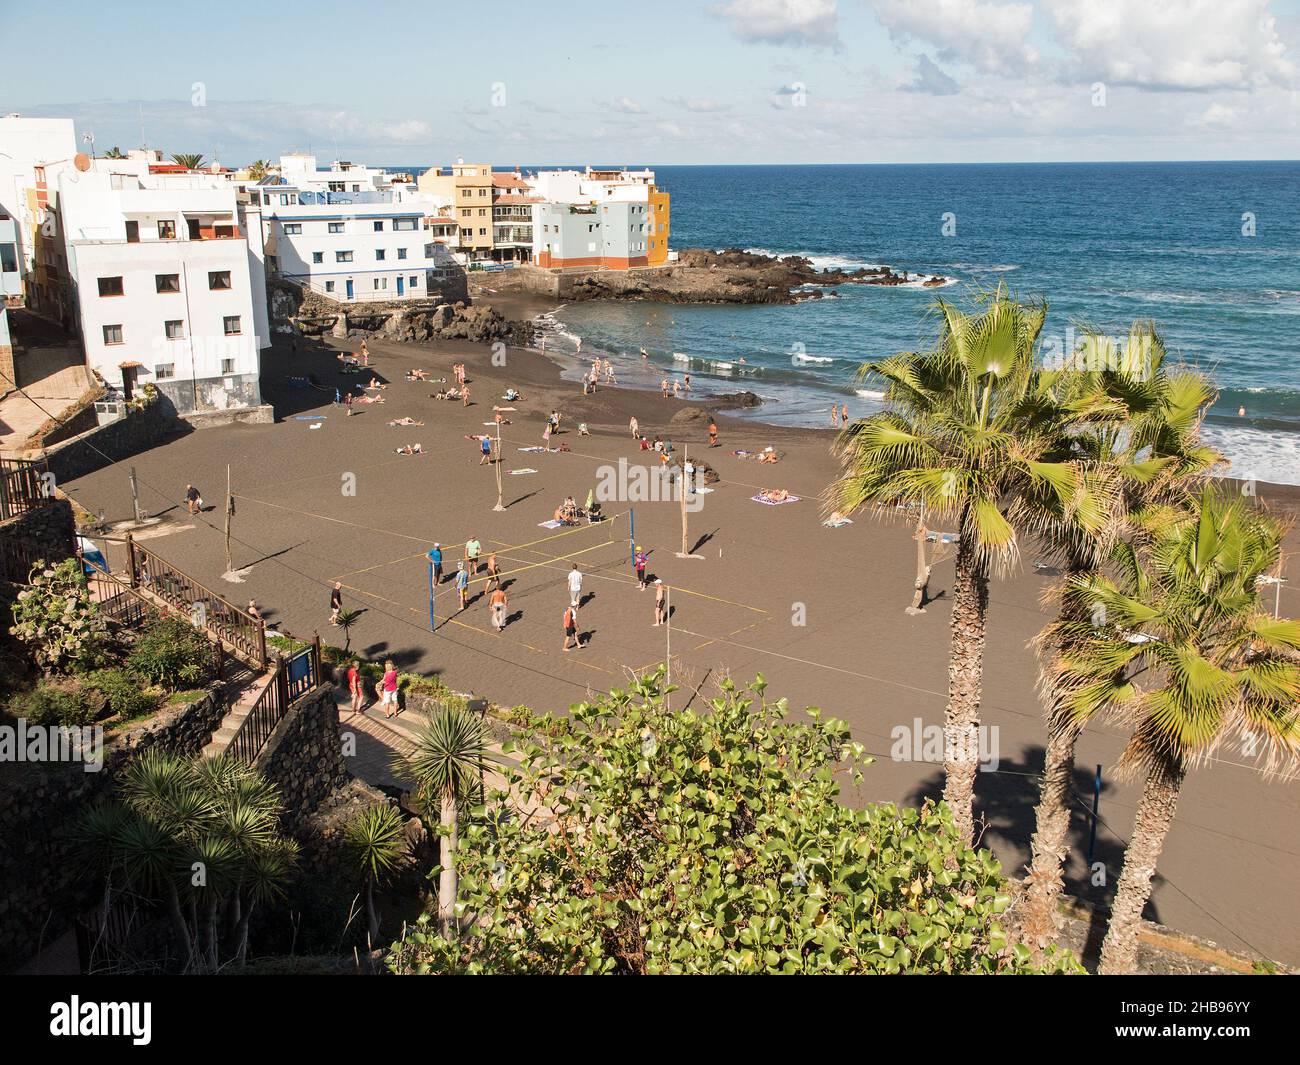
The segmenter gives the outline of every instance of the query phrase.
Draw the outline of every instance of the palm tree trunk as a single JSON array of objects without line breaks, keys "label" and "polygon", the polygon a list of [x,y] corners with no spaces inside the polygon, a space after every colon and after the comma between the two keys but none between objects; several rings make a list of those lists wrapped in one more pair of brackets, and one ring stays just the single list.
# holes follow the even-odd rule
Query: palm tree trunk
[{"label": "palm tree trunk", "polygon": [[241,965],[246,963],[248,943],[249,924],[254,906],[254,902],[251,898],[243,908],[235,932],[236,952]]},{"label": "palm tree trunk", "polygon": [[188,926],[184,917],[178,892],[175,884],[169,881],[167,898],[168,910],[174,930],[184,952],[185,965],[183,971],[188,971],[193,961],[193,947]]},{"label": "palm tree trunk", "polygon": [[1069,800],[1078,730],[1066,724],[1051,726],[1046,752],[1045,764],[1036,811],[1036,830],[1032,840],[1031,868],[1026,878],[1026,894],[1022,905],[1019,925],[1023,943],[1034,951],[1035,961],[1041,961],[1046,947],[1058,938],[1063,922],[1057,906],[1063,889],[1063,869],[1069,853],[1068,837],[1070,824]]},{"label": "palm tree trunk", "polygon": [[945,716],[945,784],[943,797],[950,807],[958,837],[969,842],[973,835],[974,780],[978,767],[978,732],[988,596],[988,579],[985,565],[977,558],[974,537],[963,519],[960,529],[960,544],[957,558],[951,625],[951,646],[949,670],[949,699]]},{"label": "palm tree trunk", "polygon": [[1099,972],[1107,975],[1130,974],[1136,971],[1138,951],[1138,937],[1143,911],[1151,893],[1151,884],[1165,840],[1174,818],[1177,799],[1185,771],[1182,765],[1163,760],[1148,772],[1144,790],[1136,812],[1133,834],[1128,844],[1100,960]]},{"label": "palm tree trunk", "polygon": [[456,797],[450,790],[443,793],[441,807],[441,821],[443,826],[449,827],[450,831],[440,837],[440,870],[438,893],[438,918],[441,932],[444,938],[449,939],[455,930],[454,908],[458,891],[458,878],[455,866],[455,853],[458,842],[458,823]]},{"label": "palm tree trunk", "polygon": [[375,949],[379,937],[380,923],[373,896],[373,878],[368,877],[365,886],[365,895],[368,919],[368,945],[371,950]]}]

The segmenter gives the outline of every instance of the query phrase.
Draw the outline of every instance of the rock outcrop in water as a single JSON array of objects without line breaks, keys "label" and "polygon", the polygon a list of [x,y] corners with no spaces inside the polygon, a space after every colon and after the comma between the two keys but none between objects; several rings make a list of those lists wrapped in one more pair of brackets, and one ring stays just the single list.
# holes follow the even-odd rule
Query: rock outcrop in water
[{"label": "rock outcrop in water", "polygon": [[850,284],[893,286],[919,282],[927,288],[947,283],[947,277],[926,278],[897,271],[887,266],[821,270],[803,256],[778,257],[739,249],[684,249],[676,261],[665,266],[622,271],[608,270],[571,271],[559,274],[529,266],[491,275],[491,285],[496,292],[529,291],[568,301],[611,299],[703,304],[788,304],[825,297],[827,288]]}]

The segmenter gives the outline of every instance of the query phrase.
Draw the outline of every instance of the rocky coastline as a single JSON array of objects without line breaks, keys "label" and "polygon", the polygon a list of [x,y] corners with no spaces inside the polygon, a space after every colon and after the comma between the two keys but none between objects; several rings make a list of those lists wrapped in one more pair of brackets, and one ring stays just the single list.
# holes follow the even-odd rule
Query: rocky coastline
[{"label": "rocky coastline", "polygon": [[489,303],[493,295],[531,292],[569,302],[595,300],[639,300],[686,304],[790,304],[833,296],[829,290],[848,284],[883,286],[916,285],[927,288],[949,285],[953,279],[937,275],[915,275],[884,266],[846,270],[839,268],[819,269],[806,257],[793,255],[781,257],[736,248],[716,250],[694,248],[681,250],[676,261],[659,267],[555,273],[527,266],[471,279],[471,295],[483,292]]}]

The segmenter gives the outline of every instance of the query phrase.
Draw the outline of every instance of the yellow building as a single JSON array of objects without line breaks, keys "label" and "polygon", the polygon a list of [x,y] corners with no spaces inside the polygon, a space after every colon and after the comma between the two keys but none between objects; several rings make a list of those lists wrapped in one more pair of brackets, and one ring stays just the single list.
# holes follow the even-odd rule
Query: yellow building
[{"label": "yellow building", "polygon": [[649,190],[650,228],[647,240],[647,265],[652,266],[662,265],[667,261],[669,246],[670,220],[670,194],[652,185]]},{"label": "yellow building", "polygon": [[457,248],[474,259],[491,258],[493,246],[493,180],[491,164],[468,164],[459,162],[448,167],[430,169],[420,176],[417,185],[421,192],[428,192],[452,200],[451,212],[459,228]]}]

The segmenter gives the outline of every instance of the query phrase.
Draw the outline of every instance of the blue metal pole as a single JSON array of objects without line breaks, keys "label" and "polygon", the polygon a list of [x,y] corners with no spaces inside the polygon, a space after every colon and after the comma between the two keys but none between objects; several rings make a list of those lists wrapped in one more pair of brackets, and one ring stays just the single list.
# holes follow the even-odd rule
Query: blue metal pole
[{"label": "blue metal pole", "polygon": [[634,508],[629,508],[629,541],[631,560],[634,567],[635,565],[635,544],[634,521]]},{"label": "blue metal pole", "polygon": [[1097,827],[1099,800],[1102,784],[1102,766],[1097,764],[1094,782],[1094,790],[1087,864],[1090,871],[1093,864]]},{"label": "blue metal pole", "polygon": [[428,564],[429,586],[429,610],[430,626],[431,632],[436,632],[435,602],[434,597],[434,563],[430,560]]}]

